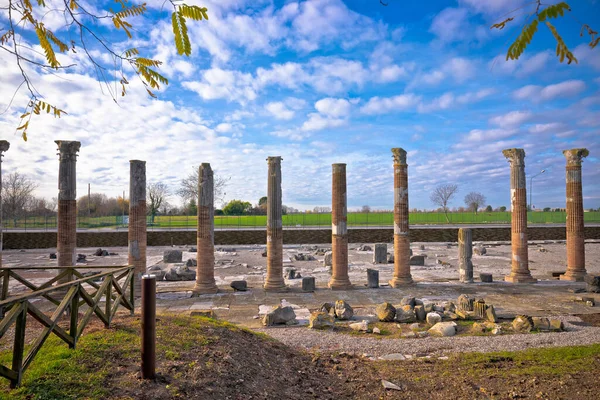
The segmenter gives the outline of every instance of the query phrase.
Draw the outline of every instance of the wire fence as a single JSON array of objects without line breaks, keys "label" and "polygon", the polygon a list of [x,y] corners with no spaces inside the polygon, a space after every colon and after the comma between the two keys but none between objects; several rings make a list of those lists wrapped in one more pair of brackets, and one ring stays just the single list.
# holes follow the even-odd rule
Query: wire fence
[{"label": "wire fence", "polygon": [[[446,214],[434,212],[409,213],[409,224],[415,225],[474,224],[511,224],[511,212],[455,212]],[[331,213],[295,213],[283,215],[282,222],[284,228],[308,229],[331,226]],[[55,214],[47,216],[33,216],[17,219],[5,219],[4,224],[4,230],[46,231],[57,230],[57,219]],[[230,216],[220,215],[215,217],[215,229],[264,229],[268,218],[264,215],[252,215]],[[197,216],[181,216],[160,215],[153,217],[147,216],[147,230],[182,229],[196,229],[197,223]],[[128,230],[128,216],[117,216],[93,217],[78,217],[77,228],[83,230],[87,229],[100,230]],[[372,213],[349,213],[347,217],[349,227],[393,227],[393,213]],[[566,212],[528,212],[528,224],[562,223],[566,223]],[[600,212],[584,212],[584,223],[600,223]]]}]

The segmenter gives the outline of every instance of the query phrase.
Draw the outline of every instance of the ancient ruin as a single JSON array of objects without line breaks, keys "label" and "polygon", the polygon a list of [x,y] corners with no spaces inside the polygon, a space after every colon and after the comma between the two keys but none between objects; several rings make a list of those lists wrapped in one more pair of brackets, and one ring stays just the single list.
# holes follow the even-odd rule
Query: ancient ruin
[{"label": "ancient ruin", "polygon": [[196,259],[197,263],[196,278],[196,282],[193,292],[197,294],[205,294],[216,293],[218,290],[214,276],[214,267],[215,261],[214,250],[214,181],[213,172],[209,163],[202,163],[199,168],[198,179],[197,226],[197,250]]},{"label": "ancient ruin", "polygon": [[410,257],[409,218],[408,189],[408,167],[406,157],[406,151],[401,148],[393,148],[392,151],[394,162],[394,259],[394,278],[388,283],[393,287],[399,287],[413,282],[410,271]]},{"label": "ancient ruin", "polygon": [[63,267],[67,267],[74,266],[76,262],[76,237],[77,221],[76,186],[76,168],[77,154],[81,145],[79,141],[64,141],[58,140],[54,142],[58,145],[59,157],[59,171],[58,184],[59,188],[58,201],[57,230],[57,242],[58,266]]},{"label": "ancient ruin", "polygon": [[527,204],[526,187],[525,164],[524,160],[525,156],[525,150],[513,148],[503,150],[503,155],[509,160],[510,166],[511,208],[511,230],[512,252],[512,262],[511,273],[505,277],[506,282],[519,283],[532,283],[538,281],[531,276],[528,265],[527,221]]},{"label": "ancient ruin", "polygon": [[287,289],[285,283],[283,276],[283,240],[282,217],[281,162],[282,158],[278,156],[267,158],[268,166],[268,182],[267,205],[267,273],[264,285],[264,289],[268,291],[279,291]]},{"label": "ancient ruin", "polygon": [[329,284],[330,288],[336,290],[345,290],[352,287],[348,274],[348,242],[347,219],[346,167],[346,164],[333,164],[332,167],[332,275]]},{"label": "ancient ruin", "polygon": [[146,204],[146,161],[130,160],[129,220],[128,227],[128,264],[135,266],[136,278],[136,282],[139,282],[140,275],[146,273],[146,249],[147,245]]},{"label": "ancient ruin", "polygon": [[560,276],[560,280],[583,281],[586,275],[585,260],[585,248],[584,217],[582,187],[582,181],[581,164],[584,158],[590,154],[586,148],[577,148],[563,151],[566,161],[566,203],[567,217],[566,226],[567,248],[567,270],[565,274]]},{"label": "ancient ruin", "polygon": [[472,230],[468,228],[461,228],[458,230],[459,258],[459,279],[461,283],[473,283],[473,274],[472,253]]}]

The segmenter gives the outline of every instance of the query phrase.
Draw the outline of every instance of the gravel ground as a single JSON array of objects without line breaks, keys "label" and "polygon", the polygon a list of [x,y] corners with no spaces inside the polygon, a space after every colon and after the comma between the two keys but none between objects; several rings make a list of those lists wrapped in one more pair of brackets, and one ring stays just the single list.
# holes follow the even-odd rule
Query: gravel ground
[{"label": "gravel ground", "polygon": [[395,353],[412,356],[421,356],[430,355],[441,356],[452,353],[463,352],[478,352],[517,351],[532,348],[586,345],[600,343],[600,327],[573,325],[583,321],[578,317],[568,316],[559,317],[563,322],[567,331],[556,333],[517,334],[494,336],[482,336],[430,337],[419,339],[389,339],[363,338],[352,335],[342,334],[329,331],[317,331],[298,327],[266,328],[257,330],[267,334],[291,347],[324,351],[341,351],[354,354],[378,357]]}]

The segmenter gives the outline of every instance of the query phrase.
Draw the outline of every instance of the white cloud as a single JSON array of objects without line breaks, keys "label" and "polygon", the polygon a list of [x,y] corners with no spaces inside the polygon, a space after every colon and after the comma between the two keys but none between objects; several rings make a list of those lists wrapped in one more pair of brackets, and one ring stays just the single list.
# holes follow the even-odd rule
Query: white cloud
[{"label": "white cloud", "polygon": [[451,93],[446,93],[433,99],[428,103],[420,103],[417,108],[417,111],[422,113],[434,111],[447,109],[453,105],[455,101],[455,96]]},{"label": "white cloud", "polygon": [[476,71],[475,62],[466,58],[458,57],[455,57],[443,62],[443,66],[418,75],[409,83],[408,88],[415,88],[422,84],[434,86],[444,82],[453,81],[450,83],[463,83],[475,76]]},{"label": "white cloud", "polygon": [[346,125],[348,123],[347,119],[339,118],[334,118],[330,117],[317,113],[310,113],[308,116],[308,120],[304,122],[300,129],[303,131],[313,131],[322,130],[328,128],[335,128]]},{"label": "white cloud", "polygon": [[476,129],[470,131],[468,135],[467,134],[464,141],[471,142],[479,142],[484,141],[491,142],[507,138],[517,133],[517,129],[490,129],[486,130]]},{"label": "white cloud", "polygon": [[491,88],[487,88],[474,92],[468,92],[462,95],[456,97],[456,101],[461,104],[466,104],[475,102],[483,99],[495,93],[497,91]]},{"label": "white cloud", "polygon": [[513,92],[513,97],[520,99],[528,99],[534,101],[546,101],[561,97],[571,97],[576,95],[585,90],[586,86],[584,82],[580,80],[570,80],[559,83],[546,86],[545,87],[533,85],[528,85]]},{"label": "white cloud", "polygon": [[237,71],[225,70],[218,68],[213,68],[202,72],[200,81],[183,81],[182,86],[187,89],[195,92],[201,97],[206,100],[223,99],[230,101],[236,101],[242,103],[249,101],[255,100],[257,96],[254,80],[251,74],[244,73]]},{"label": "white cloud", "polygon": [[289,109],[285,106],[283,102],[271,102],[266,104],[265,109],[272,115],[277,119],[284,120],[289,120],[294,118],[295,112]]},{"label": "white cloud", "polygon": [[406,111],[414,109],[418,104],[420,100],[420,97],[413,94],[403,94],[398,96],[383,98],[377,96],[370,98],[368,102],[360,110],[363,114],[372,115],[400,111]]},{"label": "white cloud", "polygon": [[526,111],[513,111],[506,114],[494,117],[489,120],[490,123],[503,127],[515,127],[519,126],[525,122],[529,121],[533,116],[532,112]]},{"label": "white cloud", "polygon": [[327,116],[336,118],[339,117],[347,117],[350,113],[351,105],[349,101],[345,99],[325,98],[320,100],[315,103],[315,108],[322,114]]},{"label": "white cloud", "polygon": [[468,13],[466,9],[460,8],[452,8],[450,7],[443,10],[435,16],[429,29],[429,31],[436,35],[441,42],[448,43],[465,40],[471,32],[470,29],[465,29],[468,22]]},{"label": "white cloud", "polygon": [[554,132],[561,131],[559,130],[564,130],[567,126],[563,123],[558,122],[554,122],[552,123],[540,124],[536,124],[530,127],[529,130],[530,133],[539,134]]},{"label": "white cloud", "polygon": [[495,19],[502,18],[503,14],[514,11],[523,12],[521,7],[527,4],[531,5],[531,3],[526,0],[487,0],[483,1],[479,0],[459,0],[460,5],[465,5],[477,13],[481,13],[494,18]]},{"label": "white cloud", "polygon": [[231,131],[232,129],[232,124],[228,123],[220,123],[215,127],[215,131],[221,133],[226,133]]}]

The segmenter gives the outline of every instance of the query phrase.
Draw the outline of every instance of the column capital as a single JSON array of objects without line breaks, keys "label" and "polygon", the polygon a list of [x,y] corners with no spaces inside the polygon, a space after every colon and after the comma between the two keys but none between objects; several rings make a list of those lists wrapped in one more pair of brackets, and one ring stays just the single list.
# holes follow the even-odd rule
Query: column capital
[{"label": "column capital", "polygon": [[8,141],[4,140],[0,140],[0,153],[4,152],[8,150],[10,146],[10,143]]},{"label": "column capital", "polygon": [[270,156],[266,159],[269,165],[280,165],[282,160],[282,157],[280,156]]},{"label": "column capital", "polygon": [[59,161],[76,161],[77,153],[79,151],[81,144],[79,141],[69,141],[57,140],[54,142],[58,145],[59,157]]},{"label": "column capital", "polygon": [[564,150],[563,154],[566,158],[567,166],[581,166],[583,159],[589,155],[589,151],[585,148],[574,148],[576,149]]},{"label": "column capital", "polygon": [[502,151],[503,155],[508,159],[511,166],[524,166],[525,151],[522,149],[514,148],[510,148],[512,149],[506,149]]},{"label": "column capital", "polygon": [[394,162],[395,164],[406,165],[407,163],[407,153],[404,149],[400,148],[393,148],[391,149],[393,156]]}]

